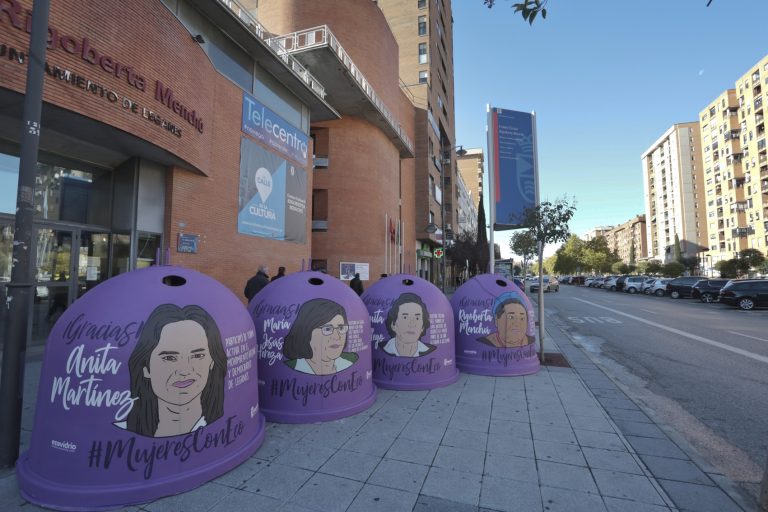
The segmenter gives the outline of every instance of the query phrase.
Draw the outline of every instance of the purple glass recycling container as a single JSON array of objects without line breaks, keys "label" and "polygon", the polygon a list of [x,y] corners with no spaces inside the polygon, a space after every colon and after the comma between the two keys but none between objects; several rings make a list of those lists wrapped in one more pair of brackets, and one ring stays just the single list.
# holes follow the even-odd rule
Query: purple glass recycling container
[{"label": "purple glass recycling container", "polygon": [[498,275],[484,274],[475,277],[463,284],[452,296],[451,303],[454,312],[456,335],[456,355],[458,368],[469,373],[493,376],[516,376],[536,373],[540,366],[536,351],[535,322],[533,307],[528,297],[513,282]]},{"label": "purple glass recycling container", "polygon": [[334,277],[318,272],[298,272],[274,281],[260,291],[250,302],[249,310],[255,326],[258,341],[259,393],[262,412],[269,421],[288,423],[308,423],[333,420],[351,415],[366,409],[374,403],[377,393],[372,379],[371,328],[367,310],[358,296],[351,288]]},{"label": "purple glass recycling container", "polygon": [[380,387],[398,390],[420,390],[436,388],[456,382],[459,376],[455,361],[454,324],[452,308],[442,292],[432,284],[413,275],[399,274],[382,279],[369,287],[362,297],[370,315],[373,328],[374,352],[374,382]]},{"label": "purple glass recycling container", "polygon": [[253,323],[239,299],[226,287],[204,274],[179,267],[156,266],[118,276],[95,287],[74,303],[56,322],[47,341],[30,447],[17,461],[17,475],[22,496],[35,504],[62,510],[102,510],[140,503],[193,489],[227,472],[251,456],[264,440],[265,422],[257,401],[257,346]]}]

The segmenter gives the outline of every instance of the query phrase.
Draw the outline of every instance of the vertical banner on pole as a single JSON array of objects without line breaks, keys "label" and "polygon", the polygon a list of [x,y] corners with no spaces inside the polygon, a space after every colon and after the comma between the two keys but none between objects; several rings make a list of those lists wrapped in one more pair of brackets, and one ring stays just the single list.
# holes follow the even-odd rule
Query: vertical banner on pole
[{"label": "vertical banner on pole", "polygon": [[489,182],[492,195],[491,209],[495,214],[491,217],[493,229],[498,230],[520,229],[525,209],[535,207],[537,202],[537,193],[535,123],[534,114],[490,107],[488,113],[489,176]]}]

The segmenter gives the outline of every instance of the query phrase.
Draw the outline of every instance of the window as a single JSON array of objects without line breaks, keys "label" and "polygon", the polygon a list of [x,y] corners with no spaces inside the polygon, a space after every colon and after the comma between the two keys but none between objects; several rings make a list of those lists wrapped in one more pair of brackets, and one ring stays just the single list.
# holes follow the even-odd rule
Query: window
[{"label": "window", "polygon": [[419,43],[418,48],[418,60],[419,64],[423,64],[427,63],[427,43]]},{"label": "window", "polygon": [[418,35],[421,36],[425,36],[427,33],[427,25],[426,16],[419,16],[418,19]]},{"label": "window", "polygon": [[422,9],[426,8],[426,0],[417,0],[417,5],[419,9]]},{"label": "window", "polygon": [[420,71],[419,74],[419,83],[422,84],[426,84],[428,80],[428,72],[426,71]]},{"label": "window", "polygon": [[434,212],[430,211],[429,214],[429,221],[430,223],[434,223],[435,221],[435,216]]}]

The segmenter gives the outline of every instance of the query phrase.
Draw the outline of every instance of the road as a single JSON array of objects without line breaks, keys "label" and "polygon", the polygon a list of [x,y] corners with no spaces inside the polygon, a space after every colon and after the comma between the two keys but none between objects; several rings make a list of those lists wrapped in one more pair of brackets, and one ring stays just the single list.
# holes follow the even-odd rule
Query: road
[{"label": "road", "polygon": [[669,425],[686,438],[706,460],[735,482],[760,482],[768,453],[768,309],[744,312],[719,304],[704,304],[695,300],[637,295],[580,287],[560,285],[560,292],[545,294],[545,309],[548,320],[559,324],[637,401],[649,409],[657,422]]}]

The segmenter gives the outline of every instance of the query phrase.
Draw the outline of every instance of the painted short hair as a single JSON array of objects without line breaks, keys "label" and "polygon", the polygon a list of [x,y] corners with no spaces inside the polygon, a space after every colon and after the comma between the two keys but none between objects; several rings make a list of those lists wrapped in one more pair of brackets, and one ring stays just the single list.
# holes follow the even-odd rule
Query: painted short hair
[{"label": "painted short hair", "polygon": [[347,323],[347,317],[344,308],[336,302],[326,299],[319,298],[307,301],[299,308],[296,318],[284,340],[283,354],[288,359],[312,359],[313,353],[310,343],[313,330],[327,324],[336,316],[341,316]]},{"label": "painted short hair", "polygon": [[393,338],[396,334],[392,328],[392,324],[395,323],[399,314],[399,309],[401,305],[409,303],[416,303],[421,307],[422,313],[422,320],[423,326],[422,331],[419,336],[419,340],[423,337],[430,326],[429,317],[429,313],[425,305],[420,297],[413,293],[408,292],[400,295],[396,301],[392,305],[388,313],[386,321],[386,329]]}]

